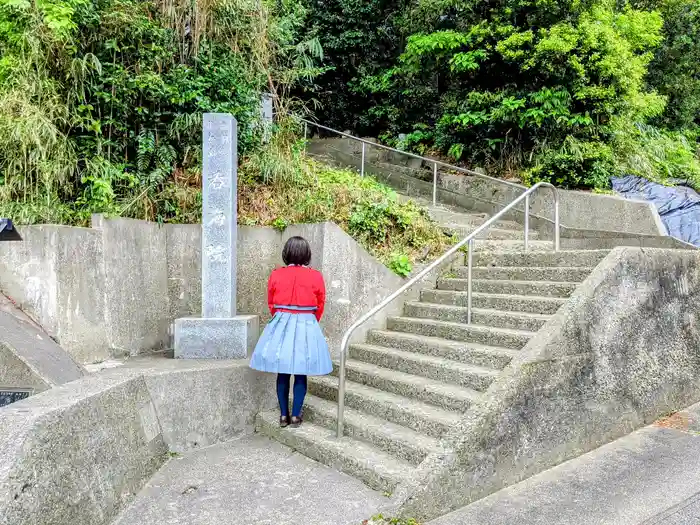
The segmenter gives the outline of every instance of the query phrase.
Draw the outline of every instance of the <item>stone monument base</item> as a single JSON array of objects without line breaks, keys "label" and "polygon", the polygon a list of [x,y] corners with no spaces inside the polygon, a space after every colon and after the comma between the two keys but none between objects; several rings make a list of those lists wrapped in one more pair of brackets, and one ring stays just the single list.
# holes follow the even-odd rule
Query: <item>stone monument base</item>
[{"label": "stone monument base", "polygon": [[175,320],[174,331],[174,357],[184,359],[242,359],[251,356],[259,335],[259,318],[255,315],[242,315],[231,318],[180,318]]}]

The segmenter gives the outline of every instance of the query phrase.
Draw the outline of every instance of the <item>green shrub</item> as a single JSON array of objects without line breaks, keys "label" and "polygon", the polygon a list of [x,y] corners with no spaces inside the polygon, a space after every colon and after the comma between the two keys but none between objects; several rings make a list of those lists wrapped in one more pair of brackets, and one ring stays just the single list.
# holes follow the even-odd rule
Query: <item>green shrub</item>
[{"label": "green shrub", "polygon": [[395,253],[391,254],[388,266],[395,273],[400,276],[405,277],[409,276],[412,270],[412,265],[408,256],[402,253]]},{"label": "green shrub", "polygon": [[[412,201],[401,202],[394,191],[370,177],[360,177],[357,173],[332,167],[315,161],[305,155],[296,138],[293,127],[287,122],[273,137],[269,144],[243,159],[239,175],[245,183],[239,186],[239,223],[278,227],[286,224],[333,221],[400,276],[410,275],[413,263],[432,259],[444,252],[451,241],[427,215],[425,211]],[[268,165],[270,170],[261,170],[261,165]]]}]

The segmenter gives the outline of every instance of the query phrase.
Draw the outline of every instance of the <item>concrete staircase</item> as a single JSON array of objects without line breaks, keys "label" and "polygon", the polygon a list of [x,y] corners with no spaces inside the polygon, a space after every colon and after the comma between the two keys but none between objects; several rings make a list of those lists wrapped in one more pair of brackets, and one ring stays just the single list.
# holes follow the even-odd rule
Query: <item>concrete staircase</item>
[{"label": "concrete staircase", "polygon": [[[447,230],[453,233],[460,239],[465,237],[476,228],[481,225],[489,219],[489,215],[485,213],[468,213],[454,207],[446,206],[433,206],[429,200],[418,197],[410,197],[400,196],[400,201],[410,200],[416,202],[426,209],[431,218]],[[502,220],[498,221],[478,238],[492,240],[511,240],[522,241],[524,235],[523,226],[515,221]],[[536,241],[539,237],[539,232],[530,229],[529,239]]]},{"label": "concrete staircase", "polygon": [[[551,241],[533,241],[528,254],[522,248],[522,226],[503,220],[487,239],[478,241],[473,260],[473,303],[472,324],[467,326],[467,267],[461,266],[439,277],[435,289],[422,290],[418,301],[405,302],[403,316],[388,319],[386,329],[370,331],[365,343],[350,346],[346,372],[345,438],[335,438],[338,381],[336,376],[309,378],[309,393],[304,410],[305,423],[300,429],[279,429],[277,411],[262,413],[258,419],[258,430],[318,461],[360,478],[371,487],[389,494],[400,484],[410,478],[414,469],[430,454],[441,450],[440,437],[467,412],[472,404],[480,398],[511,360],[558,309],[608,251],[585,251],[551,252]],[[462,213],[445,209],[430,209],[431,215],[442,224],[465,234],[488,218],[483,215]]]}]

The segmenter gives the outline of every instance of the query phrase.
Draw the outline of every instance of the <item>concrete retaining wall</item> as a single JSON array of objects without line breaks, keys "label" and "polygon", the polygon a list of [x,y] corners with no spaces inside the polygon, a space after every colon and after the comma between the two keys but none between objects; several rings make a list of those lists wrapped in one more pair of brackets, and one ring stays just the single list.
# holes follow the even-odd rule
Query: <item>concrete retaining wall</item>
[{"label": "concrete retaining wall", "polygon": [[[24,242],[0,244],[0,288],[31,314],[77,361],[87,364],[130,355],[134,356],[170,348],[169,328],[175,318],[201,315],[201,227],[197,225],[164,225],[129,219],[106,219],[95,215],[92,229],[45,225],[22,227]],[[401,285],[402,280],[371,256],[333,223],[292,226],[282,233],[270,228],[239,227],[238,240],[238,313],[261,315],[261,327],[269,318],[266,287],[269,273],[280,264],[283,244],[291,235],[302,235],[310,241],[313,254],[312,265],[324,274],[328,290],[327,313],[322,323],[333,352],[336,356],[342,334],[355,319]],[[375,320],[380,324],[388,316],[399,311],[400,305],[395,305]],[[365,330],[359,330],[357,336],[362,337]]]},{"label": "concrete retaining wall", "polygon": [[[573,191],[560,190],[560,223],[571,228],[623,232],[631,234],[666,235],[666,231],[656,209],[651,203],[625,199],[615,196]],[[438,199],[440,203],[460,206],[470,210],[492,214],[501,209],[524,191],[525,186],[514,186],[498,180],[440,171],[438,175]],[[432,170],[422,169],[413,158],[369,147],[366,153],[365,171],[374,175],[406,195],[432,197]],[[316,139],[309,142],[309,153],[323,157],[341,166],[359,167],[361,159],[361,144],[347,139]],[[553,214],[553,199],[551,191],[544,189],[531,197],[531,226],[547,232],[551,231]],[[522,208],[509,214],[508,219],[522,221],[523,217]]]},{"label": "concrete retaining wall", "polygon": [[624,435],[668,413],[700,401],[700,255],[697,251],[626,248],[616,248],[607,256],[551,320],[534,337],[487,392],[485,399],[469,409],[462,422],[450,431],[443,442],[447,452],[430,456],[421,465],[413,483],[399,488],[396,495],[403,513],[423,520],[439,516]]},{"label": "concrete retaining wall", "polygon": [[132,363],[127,367],[88,377],[41,393],[0,410],[0,525],[108,525],[167,459],[169,451],[179,451],[214,444],[253,431],[255,414],[274,405],[272,376],[252,371],[245,361],[198,362],[150,358]]},{"label": "concrete retaining wall", "polygon": [[145,350],[162,348],[168,339],[169,321],[162,313],[168,309],[168,262],[166,238],[166,229],[155,223],[116,218],[107,220],[100,218],[94,224],[102,234],[105,280],[104,284],[105,318],[111,355],[133,355]]},{"label": "concrete retaining wall", "polygon": [[585,250],[610,249],[620,246],[675,249],[686,249],[696,250],[694,246],[674,237],[668,236],[641,234],[632,234],[624,232],[577,229],[562,227],[560,233],[561,250]]},{"label": "concrete retaining wall", "polygon": [[91,362],[110,358],[109,341],[105,321],[105,299],[104,294],[105,278],[102,235],[99,230],[61,226],[45,226],[22,227],[23,242],[1,243],[0,248],[0,288],[16,301],[24,310],[30,311],[38,323],[80,362]]}]

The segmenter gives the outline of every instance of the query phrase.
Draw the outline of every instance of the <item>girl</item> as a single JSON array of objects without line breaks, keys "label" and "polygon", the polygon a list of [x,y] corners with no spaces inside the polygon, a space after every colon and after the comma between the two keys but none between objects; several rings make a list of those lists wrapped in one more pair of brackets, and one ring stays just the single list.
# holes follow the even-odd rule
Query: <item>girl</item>
[{"label": "girl", "polygon": [[[302,422],[302,408],[307,389],[307,375],[327,375],[333,370],[327,343],[318,324],[322,317],[325,304],[325,286],[322,275],[308,266],[311,260],[311,250],[308,242],[303,237],[292,237],[286,242],[282,254],[283,261],[286,266],[273,271],[268,282],[268,306],[273,317],[264,330],[257,344],[250,363],[251,368],[265,372],[277,373],[277,392],[280,408],[280,427],[298,427]],[[290,375],[295,375],[291,421],[289,417]]]}]

